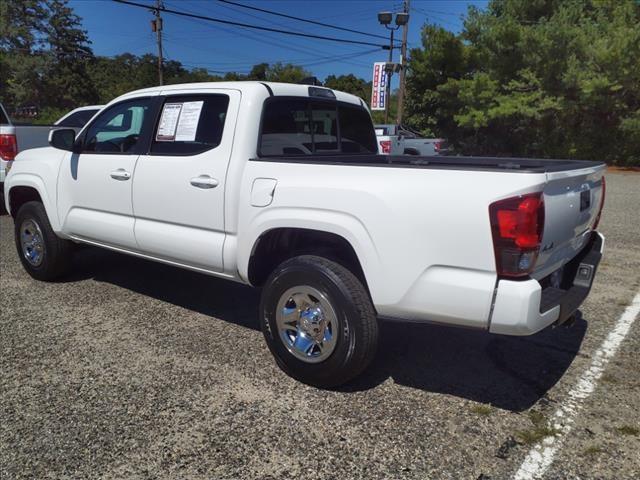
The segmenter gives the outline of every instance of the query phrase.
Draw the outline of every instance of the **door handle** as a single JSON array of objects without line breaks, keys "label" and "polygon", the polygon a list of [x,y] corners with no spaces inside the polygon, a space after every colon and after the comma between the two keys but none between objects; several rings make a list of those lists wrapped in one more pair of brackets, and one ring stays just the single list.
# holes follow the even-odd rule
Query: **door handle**
[{"label": "door handle", "polygon": [[125,170],[121,168],[110,173],[111,178],[115,179],[116,180],[125,181],[130,179],[131,178],[131,174]]},{"label": "door handle", "polygon": [[191,179],[190,182],[191,185],[198,188],[207,189],[215,188],[219,184],[218,180],[208,175],[201,175]]}]

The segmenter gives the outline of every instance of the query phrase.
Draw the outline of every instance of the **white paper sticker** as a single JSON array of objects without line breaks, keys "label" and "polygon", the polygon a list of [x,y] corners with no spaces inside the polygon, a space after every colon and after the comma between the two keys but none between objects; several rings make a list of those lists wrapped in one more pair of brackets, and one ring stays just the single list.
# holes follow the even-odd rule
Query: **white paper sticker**
[{"label": "white paper sticker", "polygon": [[183,104],[179,103],[168,103],[164,105],[156,136],[156,141],[174,141],[176,138],[176,130]]},{"label": "white paper sticker", "polygon": [[175,141],[195,141],[200,116],[204,101],[195,101],[193,102],[186,102],[182,104],[182,110],[178,122],[177,129],[175,135]]}]

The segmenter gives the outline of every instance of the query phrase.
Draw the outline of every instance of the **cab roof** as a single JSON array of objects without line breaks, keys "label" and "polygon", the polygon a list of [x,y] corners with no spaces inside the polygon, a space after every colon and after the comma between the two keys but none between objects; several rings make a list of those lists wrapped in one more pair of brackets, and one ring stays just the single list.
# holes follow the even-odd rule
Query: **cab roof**
[{"label": "cab roof", "polygon": [[[358,96],[324,87],[296,84],[273,82],[245,81],[224,81],[222,82],[205,82],[157,86],[130,92],[121,96],[119,99],[138,96],[142,94],[165,94],[180,90],[191,89],[206,89],[210,88],[223,89],[232,89],[240,91],[242,93],[254,92],[261,88],[267,96],[289,96],[312,97],[326,98],[321,91],[328,91],[333,92],[337,100],[366,107],[365,102]],[[321,95],[310,94],[313,90]]]}]

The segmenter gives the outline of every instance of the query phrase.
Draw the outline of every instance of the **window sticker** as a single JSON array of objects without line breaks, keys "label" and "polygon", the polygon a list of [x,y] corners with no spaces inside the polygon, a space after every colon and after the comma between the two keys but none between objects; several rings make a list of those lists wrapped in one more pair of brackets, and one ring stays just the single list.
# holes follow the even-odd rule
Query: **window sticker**
[{"label": "window sticker", "polygon": [[183,107],[183,103],[167,103],[164,105],[156,136],[156,141],[176,141],[176,131],[181,111]]},{"label": "window sticker", "polygon": [[200,116],[203,106],[204,101],[195,101],[191,102],[184,102],[182,105],[182,110],[179,116],[177,127],[175,134],[175,141],[195,141]]}]

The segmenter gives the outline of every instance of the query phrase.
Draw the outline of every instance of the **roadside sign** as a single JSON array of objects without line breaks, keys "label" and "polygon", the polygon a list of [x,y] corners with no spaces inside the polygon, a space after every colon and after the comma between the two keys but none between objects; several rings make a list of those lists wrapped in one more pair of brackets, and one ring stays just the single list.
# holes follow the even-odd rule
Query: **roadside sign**
[{"label": "roadside sign", "polygon": [[371,107],[372,110],[385,110],[386,106],[387,84],[387,74],[385,70],[385,62],[375,62],[373,68],[372,96]]}]

